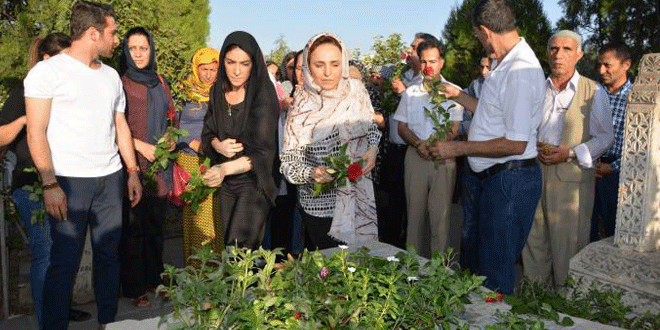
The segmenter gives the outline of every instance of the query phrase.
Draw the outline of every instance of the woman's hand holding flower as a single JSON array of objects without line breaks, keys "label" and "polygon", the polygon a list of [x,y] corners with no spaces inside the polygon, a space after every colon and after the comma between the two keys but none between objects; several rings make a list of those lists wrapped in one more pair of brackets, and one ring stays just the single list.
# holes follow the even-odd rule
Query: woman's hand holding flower
[{"label": "woman's hand holding flower", "polygon": [[315,181],[321,183],[326,183],[331,181],[335,178],[327,172],[328,168],[324,166],[318,166],[312,170],[311,175],[314,180]]},{"label": "woman's hand holding flower", "polygon": [[207,185],[211,187],[218,187],[223,181],[226,174],[222,164],[217,165],[213,166],[204,173],[204,179]]}]

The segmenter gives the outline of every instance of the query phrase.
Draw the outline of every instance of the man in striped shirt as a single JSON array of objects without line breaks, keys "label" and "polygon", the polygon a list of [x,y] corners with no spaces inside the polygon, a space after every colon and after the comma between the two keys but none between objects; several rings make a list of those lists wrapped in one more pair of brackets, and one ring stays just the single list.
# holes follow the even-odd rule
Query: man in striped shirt
[{"label": "man in striped shirt", "polygon": [[605,238],[614,235],[618,194],[619,178],[625,121],[625,115],[628,97],[632,87],[632,81],[628,77],[627,73],[631,67],[630,49],[624,44],[615,42],[607,44],[600,49],[598,62],[599,72],[603,86],[607,94],[612,112],[614,133],[614,143],[599,159],[596,165],[596,172],[597,176],[595,204],[592,218],[591,241],[599,240],[599,229],[601,220],[605,231]]}]

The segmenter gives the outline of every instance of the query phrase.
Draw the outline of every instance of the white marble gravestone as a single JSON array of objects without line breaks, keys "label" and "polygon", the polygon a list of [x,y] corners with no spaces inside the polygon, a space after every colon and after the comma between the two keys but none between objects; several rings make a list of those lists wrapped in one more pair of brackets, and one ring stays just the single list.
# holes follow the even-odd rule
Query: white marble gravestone
[{"label": "white marble gravestone", "polygon": [[590,244],[571,259],[569,275],[581,280],[583,285],[623,291],[623,301],[636,312],[641,313],[648,310],[656,312],[660,312],[660,54],[646,54],[639,63],[639,74],[630,93],[626,111],[623,152],[622,156],[615,236],[611,238]]}]

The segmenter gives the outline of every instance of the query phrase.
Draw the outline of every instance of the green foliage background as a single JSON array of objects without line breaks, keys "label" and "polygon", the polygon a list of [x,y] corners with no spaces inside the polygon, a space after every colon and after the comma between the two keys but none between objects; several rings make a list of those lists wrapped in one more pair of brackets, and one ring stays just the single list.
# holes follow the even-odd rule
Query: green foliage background
[{"label": "green foliage background", "polygon": [[584,47],[587,55],[581,62],[583,71],[592,76],[596,76],[595,67],[599,48],[610,41],[617,41],[624,42],[630,47],[634,73],[638,63],[643,54],[660,52],[660,30],[657,25],[660,21],[660,3],[656,0],[560,0],[559,4],[563,7],[564,15],[557,24],[559,28],[577,30],[586,38]]},{"label": "green foliage background", "polygon": [[[115,10],[120,37],[129,29],[136,26],[144,26],[152,32],[156,49],[157,71],[172,83],[173,93],[177,93],[176,83],[185,78],[190,71],[190,60],[197,49],[204,47],[210,28],[208,20],[210,9],[209,0],[142,0],[138,1],[126,0],[103,1],[112,4]],[[2,21],[0,28],[0,104],[4,102],[8,90],[27,73],[29,59],[28,55],[30,40],[35,36],[57,31],[69,34],[69,20],[71,8],[77,0],[29,0],[25,7],[17,7],[14,19]],[[117,68],[121,46],[116,49],[114,58],[104,61]]]},{"label": "green foliage background", "polygon": [[[446,54],[443,75],[449,80],[463,87],[467,87],[471,81],[477,77],[477,63],[480,58],[486,55],[485,51],[473,32],[471,21],[471,12],[480,0],[465,0],[459,5],[453,8],[442,33],[442,37],[446,47]],[[535,53],[547,73],[546,45],[552,31],[551,25],[544,12],[541,0],[526,0],[522,1],[508,1],[516,14],[519,35],[523,36]]]},{"label": "green foliage background", "polygon": [[408,47],[404,42],[400,33],[391,33],[386,40],[380,35],[376,35],[374,38],[374,42],[371,48],[374,52],[374,55],[363,58],[362,61],[365,66],[370,69],[377,66],[381,66],[387,64],[395,64],[401,61],[401,56],[404,54]]}]

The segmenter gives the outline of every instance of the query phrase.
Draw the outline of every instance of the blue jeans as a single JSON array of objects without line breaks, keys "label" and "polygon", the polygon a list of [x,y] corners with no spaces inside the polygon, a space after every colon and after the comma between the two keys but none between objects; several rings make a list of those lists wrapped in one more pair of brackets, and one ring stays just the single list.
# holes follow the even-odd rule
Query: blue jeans
[{"label": "blue jeans", "polygon": [[43,317],[42,319],[43,303],[42,296],[46,274],[50,261],[50,254],[52,242],[50,230],[50,224],[46,215],[43,227],[37,224],[33,225],[31,221],[33,210],[37,210],[41,207],[41,203],[29,200],[29,191],[22,189],[16,189],[13,194],[13,198],[29,239],[32,256],[30,267],[30,280],[31,292],[35,314],[41,328],[43,328]]},{"label": "blue jeans", "polygon": [[67,221],[51,220],[51,235],[53,243],[51,249],[51,263],[46,275],[43,293],[44,317],[44,329],[67,329],[69,320],[69,312],[72,296],[72,285],[78,270],[80,258],[84,247],[86,233],[89,225],[93,252],[93,282],[98,313],[98,322],[102,324],[113,322],[116,316],[119,290],[119,276],[120,268],[118,253],[122,224],[122,202],[125,186],[121,170],[107,176],[90,178],[64,177],[56,177],[67,198]]},{"label": "blue jeans", "polygon": [[615,232],[619,182],[619,172],[601,178],[597,178],[595,186],[595,195],[594,210],[592,215],[591,226],[590,241],[593,242],[599,240],[599,222],[602,221],[605,231],[606,237],[613,236]]},{"label": "blue jeans", "polygon": [[515,284],[515,264],[525,244],[534,219],[534,214],[540,199],[542,191],[542,176],[539,164],[530,166],[503,170],[492,176],[480,181],[480,193],[477,200],[477,211],[479,244],[479,269],[480,275],[486,276],[485,287],[509,295],[513,293]]},{"label": "blue jeans", "polygon": [[478,207],[477,203],[481,188],[480,181],[472,172],[467,161],[461,166],[461,172],[459,177],[460,183],[461,204],[463,209],[463,221],[461,229],[460,257],[459,261],[462,268],[466,268],[474,273],[478,273],[479,238]]}]

